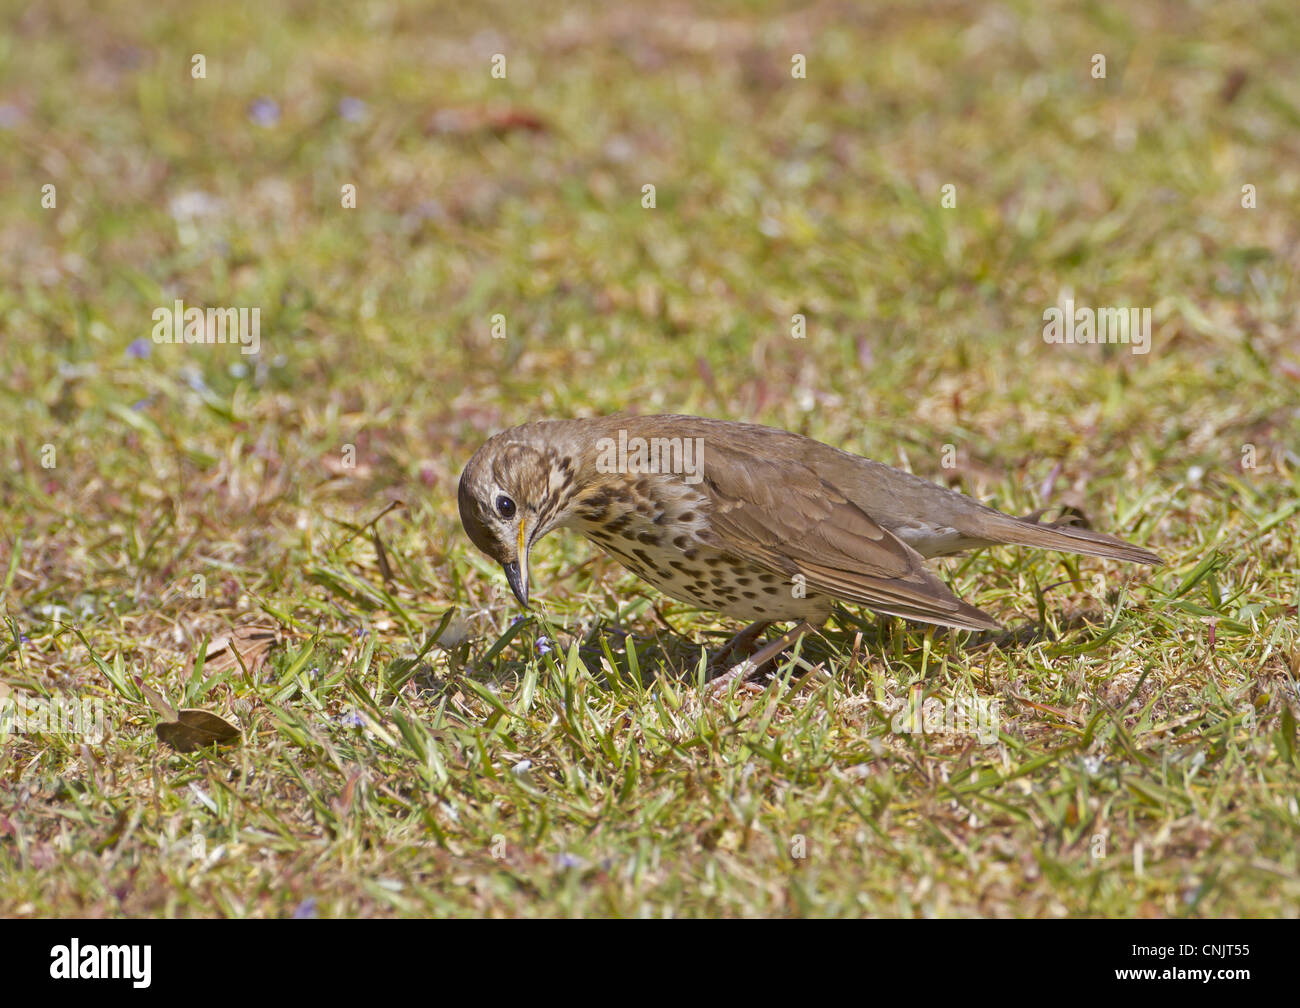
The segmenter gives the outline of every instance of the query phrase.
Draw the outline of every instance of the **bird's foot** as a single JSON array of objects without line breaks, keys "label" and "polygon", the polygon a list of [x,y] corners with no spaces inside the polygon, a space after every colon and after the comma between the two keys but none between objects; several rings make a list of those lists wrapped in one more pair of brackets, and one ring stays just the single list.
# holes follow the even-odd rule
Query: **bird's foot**
[{"label": "bird's foot", "polygon": [[748,656],[755,651],[755,644],[766,629],[771,625],[771,621],[757,621],[747,626],[731,638],[715,652],[709,663],[709,672],[711,680],[733,667],[732,659],[738,655]]},{"label": "bird's foot", "polygon": [[[753,654],[707,684],[705,690],[710,697],[719,698],[726,695],[734,683],[747,692],[761,692],[761,687],[747,682],[750,676],[797,643],[804,635],[816,632],[816,628],[806,622],[801,622],[791,630],[769,642]],[[741,633],[748,633],[752,626]]]}]

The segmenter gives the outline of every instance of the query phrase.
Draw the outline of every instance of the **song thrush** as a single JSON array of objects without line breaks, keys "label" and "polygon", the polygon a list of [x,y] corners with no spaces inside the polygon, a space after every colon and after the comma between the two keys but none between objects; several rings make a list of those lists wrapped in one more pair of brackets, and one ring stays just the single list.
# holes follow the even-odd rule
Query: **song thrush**
[{"label": "song thrush", "polygon": [[1044,524],[1003,514],[963,495],[888,466],[779,429],[691,416],[663,415],[539,421],[493,435],[473,456],[461,477],[458,496],[461,521],[474,544],[499,564],[520,604],[529,604],[529,550],[553,528],[572,527],[643,579],[677,600],[761,623],[796,620],[800,624],[732,674],[748,671],[827,619],[835,600],[859,603],[879,613],[955,628],[997,629],[1000,625],[984,612],[958,599],[923,563],[923,559],[995,544],[1016,544],[1148,564],[1161,562],[1155,554],[1112,536],[1077,527]]}]

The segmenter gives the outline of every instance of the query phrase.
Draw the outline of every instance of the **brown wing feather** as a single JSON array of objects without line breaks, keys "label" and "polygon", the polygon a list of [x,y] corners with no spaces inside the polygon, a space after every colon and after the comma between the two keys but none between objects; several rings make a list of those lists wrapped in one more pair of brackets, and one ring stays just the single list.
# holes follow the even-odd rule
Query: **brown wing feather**
[{"label": "brown wing feather", "polygon": [[999,626],[990,616],[962,602],[924,566],[922,557],[802,463],[786,460],[776,463],[713,440],[709,442],[702,485],[710,502],[711,546],[740,554],[785,577],[802,572],[810,590],[861,603],[877,611],[946,626],[993,629]]}]

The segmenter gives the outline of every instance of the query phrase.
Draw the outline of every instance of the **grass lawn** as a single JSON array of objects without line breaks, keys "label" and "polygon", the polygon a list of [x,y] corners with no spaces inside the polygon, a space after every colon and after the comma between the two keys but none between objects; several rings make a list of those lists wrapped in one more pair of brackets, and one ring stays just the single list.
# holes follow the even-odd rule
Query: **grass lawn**
[{"label": "grass lawn", "polygon": [[[1285,0],[1255,3],[585,4],[347,4],[50,1],[6,6],[0,62],[0,704],[11,729],[0,744],[0,914],[11,916],[1295,916],[1300,913],[1300,655],[1297,511],[1300,507],[1300,10]],[[701,659],[739,626],[664,598],[569,534],[534,550],[529,618],[460,528],[454,488],[463,464],[491,432],[532,419],[622,411],[695,413],[785,427],[953,486],[1013,514],[1061,504],[1165,558],[1157,570],[1008,547],[934,564],[957,593],[1005,623],[1007,635],[952,633],[847,610],[759,695],[700,700]],[[1044,339],[1044,312],[1065,305],[1150,308],[1150,344],[1071,345]],[[258,346],[155,342],[156,312],[175,306],[258,309]],[[238,744],[181,753],[155,732],[168,705],[206,710],[239,728]],[[103,737],[39,718],[73,706],[102,717]]]}]

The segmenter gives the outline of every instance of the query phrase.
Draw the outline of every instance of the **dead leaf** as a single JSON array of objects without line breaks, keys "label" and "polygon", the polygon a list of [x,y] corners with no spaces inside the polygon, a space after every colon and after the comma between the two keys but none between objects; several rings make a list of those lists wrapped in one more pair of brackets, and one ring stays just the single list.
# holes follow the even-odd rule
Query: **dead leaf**
[{"label": "dead leaf", "polygon": [[1244,68],[1235,67],[1226,76],[1220,91],[1220,100],[1224,105],[1233,104],[1241,90],[1248,80],[1249,74]]},{"label": "dead leaf", "polygon": [[235,744],[241,736],[237,727],[215,714],[199,709],[181,709],[174,720],[160,721],[154,727],[159,740],[180,752],[190,752],[216,744]]},{"label": "dead leaf", "polygon": [[512,131],[521,130],[537,133],[546,132],[549,127],[542,118],[528,109],[515,106],[501,106],[492,105],[440,109],[433,114],[425,132],[438,135],[464,135],[478,133],[491,133],[499,136]]},{"label": "dead leaf", "polygon": [[205,670],[209,672],[220,672],[242,664],[252,676],[256,676],[271,649],[279,640],[278,628],[271,626],[251,624],[235,628],[230,635],[212,640],[209,645],[205,659]]}]

